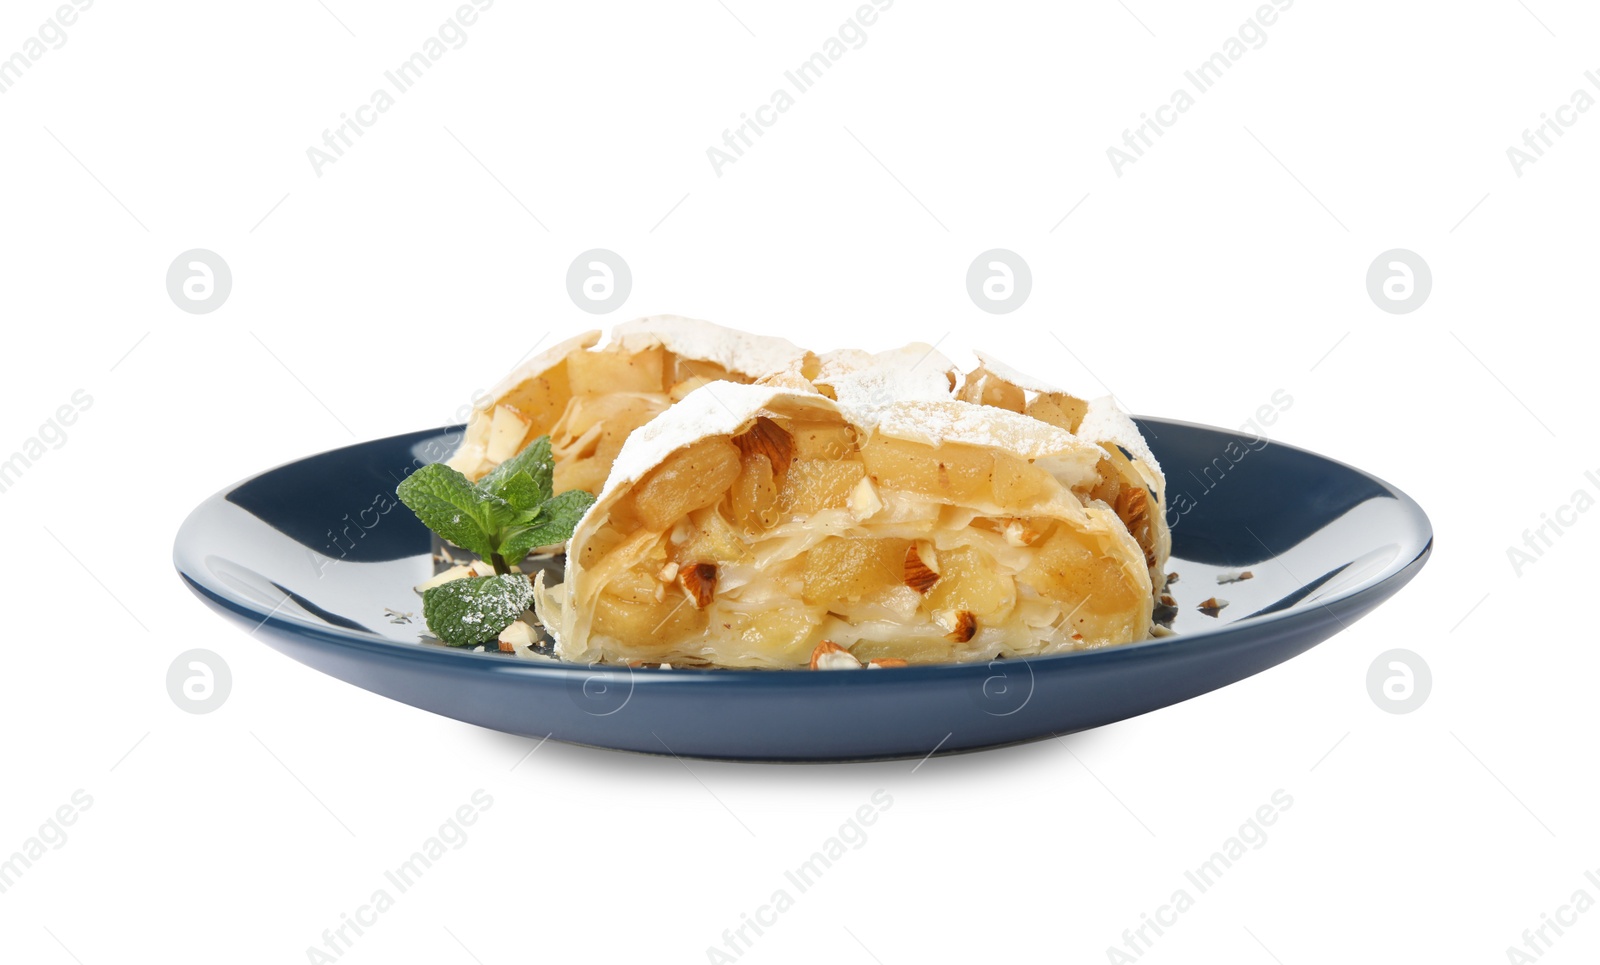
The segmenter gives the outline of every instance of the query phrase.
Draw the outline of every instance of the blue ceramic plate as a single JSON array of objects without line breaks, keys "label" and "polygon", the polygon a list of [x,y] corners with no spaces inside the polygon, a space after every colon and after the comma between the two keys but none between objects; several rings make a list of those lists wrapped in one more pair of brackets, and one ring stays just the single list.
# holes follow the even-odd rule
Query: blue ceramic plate
[{"label": "blue ceramic plate", "polygon": [[[593,668],[451,649],[427,641],[414,587],[433,573],[432,536],[392,494],[407,471],[452,452],[461,427],[421,432],[349,446],[270,470],[210,497],[189,516],[175,539],[175,567],[198,597],[266,643],[316,670],[419,708],[512,734],[636,751],[724,759],[811,761],[915,757],[1022,742],[1126,719],[1211,691],[1267,669],[1310,648],[1376,607],[1411,579],[1429,557],[1432,537],[1428,517],[1410,497],[1373,476],[1303,450],[1208,427],[1161,420],[1140,423],[1168,478],[1178,635],[1119,648],[989,663],[850,672]],[[1219,586],[1218,573],[1249,569],[1253,579]],[[1216,617],[1197,608],[1213,595],[1230,601]]]}]

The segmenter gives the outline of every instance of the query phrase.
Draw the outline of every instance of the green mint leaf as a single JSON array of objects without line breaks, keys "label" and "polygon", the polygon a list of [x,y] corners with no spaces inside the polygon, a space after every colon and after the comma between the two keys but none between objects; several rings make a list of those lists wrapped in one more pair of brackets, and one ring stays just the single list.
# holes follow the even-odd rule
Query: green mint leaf
[{"label": "green mint leaf", "polygon": [[487,559],[494,551],[494,539],[499,530],[515,519],[516,513],[505,500],[479,490],[460,473],[444,464],[430,464],[419,469],[401,482],[397,490],[400,499],[425,525],[447,541]]},{"label": "green mint leaf", "polygon": [[571,537],[576,526],[590,506],[595,502],[595,496],[583,490],[568,490],[546,501],[530,519],[519,519],[520,525],[506,533],[500,544],[501,555],[510,563],[521,560],[528,552],[540,546],[565,542]]},{"label": "green mint leaf", "polygon": [[424,591],[423,599],[425,620],[430,631],[441,640],[453,646],[471,646],[494,639],[526,610],[532,602],[533,588],[527,577],[513,574],[455,580]]},{"label": "green mint leaf", "polygon": [[500,489],[498,495],[506,500],[513,509],[518,511],[519,518],[535,511],[550,495],[546,492],[541,492],[538,484],[528,472],[520,472],[504,482]]},{"label": "green mint leaf", "polygon": [[506,488],[518,475],[527,474],[538,497],[527,505],[532,506],[549,499],[552,494],[554,465],[549,436],[541,436],[517,454],[499,465],[479,482],[478,486],[482,491],[508,499]]}]

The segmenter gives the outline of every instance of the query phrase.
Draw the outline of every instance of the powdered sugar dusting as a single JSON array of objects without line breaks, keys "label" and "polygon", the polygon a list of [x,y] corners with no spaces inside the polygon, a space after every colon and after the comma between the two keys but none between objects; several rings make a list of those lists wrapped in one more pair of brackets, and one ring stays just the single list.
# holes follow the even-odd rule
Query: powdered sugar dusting
[{"label": "powdered sugar dusting", "polygon": [[819,356],[819,374],[817,380],[819,384],[831,384],[840,377],[868,366],[873,362],[873,354],[864,350],[847,348],[832,351]]},{"label": "powdered sugar dusting", "polygon": [[880,410],[876,430],[882,435],[936,446],[952,443],[998,448],[1025,459],[1031,460],[1066,455],[1097,456],[1099,448],[1065,430],[1021,414],[994,407],[944,399],[936,401],[907,401],[894,403]]},{"label": "powdered sugar dusting", "polygon": [[[1160,467],[1136,425],[1128,415],[1122,411],[1110,395],[1087,401],[1087,411],[1077,430],[1078,438],[1105,445],[1119,445],[1135,458],[1142,461],[1157,474],[1161,473]],[[1026,374],[985,352],[975,350],[974,354],[986,372],[1027,392],[1071,395],[1067,391],[1036,377]]]},{"label": "powdered sugar dusting", "polygon": [[783,338],[758,335],[720,326],[710,322],[673,315],[662,315],[641,318],[618,325],[612,332],[612,342],[631,352],[643,351],[658,345],[683,358],[713,363],[730,372],[751,380],[778,373],[796,364],[806,356],[806,350]]},{"label": "powdered sugar dusting", "polygon": [[1130,417],[1119,408],[1111,395],[1089,400],[1087,411],[1077,432],[1081,438],[1104,444],[1118,444],[1136,459],[1142,461],[1157,474],[1162,474],[1160,466],[1137,427]]},{"label": "powdered sugar dusting", "polygon": [[865,429],[876,426],[889,406],[905,402],[947,402],[952,400],[956,376],[955,365],[932,346],[922,343],[912,343],[905,346],[866,357],[851,353],[833,353],[831,369],[818,376],[817,383],[832,389],[841,408],[852,423]]},{"label": "powdered sugar dusting", "polygon": [[973,354],[977,357],[983,369],[1001,379],[1029,392],[1072,395],[1068,391],[1036,377],[1022,372],[989,354],[980,350],[974,350]]}]

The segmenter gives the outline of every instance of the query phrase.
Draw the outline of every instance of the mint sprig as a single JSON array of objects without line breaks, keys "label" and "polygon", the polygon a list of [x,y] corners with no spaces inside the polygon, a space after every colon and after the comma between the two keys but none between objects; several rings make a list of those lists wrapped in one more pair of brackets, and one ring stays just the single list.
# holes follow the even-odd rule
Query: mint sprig
[{"label": "mint sprig", "polygon": [[[447,541],[492,563],[497,576],[452,581],[424,592],[424,615],[429,627],[441,640],[457,645],[480,643],[497,636],[527,608],[532,591],[527,579],[509,572],[535,548],[566,542],[596,497],[580,489],[553,494],[553,461],[549,437],[541,437],[474,484],[461,473],[444,464],[426,465],[402,481],[396,491],[401,501],[429,528]],[[515,584],[527,589],[527,598],[520,600],[507,589]]]},{"label": "mint sprig", "polygon": [[595,497],[579,489],[552,495],[553,464],[548,437],[541,437],[512,459],[506,461],[475,484],[446,464],[431,464],[416,471],[398,486],[397,495],[425,525],[449,542],[492,562],[497,573],[506,573],[536,547],[565,542]]},{"label": "mint sprig", "polygon": [[499,552],[497,535],[518,513],[505,499],[474,486],[462,473],[442,464],[432,464],[423,467],[406,478],[397,489],[397,495],[425,525],[450,543],[487,559]]},{"label": "mint sprig", "polygon": [[[538,503],[551,498],[553,489],[553,459],[549,437],[541,436],[512,458],[498,465],[477,484],[482,490],[508,498],[511,492],[537,494]],[[518,509],[530,509],[531,505],[517,505]]]},{"label": "mint sprig", "polygon": [[546,500],[534,510],[520,514],[516,525],[506,533],[500,552],[507,558],[521,559],[537,547],[564,542],[570,538],[578,523],[594,500],[593,495],[581,490],[569,490]]}]

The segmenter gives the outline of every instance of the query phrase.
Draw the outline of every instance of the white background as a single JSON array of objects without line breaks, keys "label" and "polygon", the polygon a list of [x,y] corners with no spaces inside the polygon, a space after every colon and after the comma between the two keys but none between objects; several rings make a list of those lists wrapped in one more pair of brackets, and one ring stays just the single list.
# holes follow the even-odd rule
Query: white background
[{"label": "white background", "polygon": [[[6,338],[0,454],[19,448],[79,388],[94,405],[1,499],[7,652],[0,696],[0,857],[19,846],[80,788],[94,798],[67,837],[0,896],[7,961],[297,962],[479,787],[495,800],[470,835],[342,955],[351,962],[701,961],[878,788],[894,799],[869,835],[754,944],[745,961],[1100,960],[1279,788],[1295,802],[1254,849],[1143,955],[1148,962],[1497,962],[1600,869],[1593,796],[1594,554],[1600,514],[1588,513],[1519,577],[1505,549],[1593,483],[1594,214],[1600,110],[1585,114],[1519,178],[1505,152],[1600,69],[1600,12],[1574,0],[1298,3],[1120,179],[1105,152],[1248,19],[1255,3],[897,4],[741,159],[715,176],[705,152],[851,16],[854,3],[496,4],[343,158],[317,176],[305,154],[453,13],[452,2],[292,1],[249,8],[190,1],[95,5],[0,100],[0,265]],[[1088,395],[1112,390],[1137,412],[1238,427],[1279,388],[1295,400],[1270,434],[1374,471],[1416,496],[1438,531],[1433,561],[1395,601],[1305,656],[1220,692],[1071,739],[925,762],[816,767],[720,765],[544,745],[482,731],[377,697],[297,665],[221,621],[185,591],[168,562],[175,527],[204,496],[260,469],[334,446],[444,423],[531,345],[588,327],[562,280],[574,254],[595,246],[622,252],[635,274],[630,301],[601,325],[659,311],[699,316],[825,348],[938,340],[951,357],[984,346]],[[982,314],[964,292],[967,263],[992,246],[1016,250],[1033,266],[1033,296],[1013,315]],[[171,260],[189,248],[215,249],[233,267],[232,297],[210,315],[180,313],[163,287]],[[216,650],[233,669],[233,695],[211,715],[184,714],[165,689],[167,664],[193,646]],[[1415,649],[1433,668],[1433,695],[1413,714],[1385,714],[1366,692],[1367,665],[1391,647]],[[1432,297],[1411,315],[1378,311],[1363,280],[1377,253],[1414,249],[1433,267]],[[55,4],[15,0],[0,10],[0,57],[21,49]],[[1543,960],[1589,962],[1600,950],[1600,911],[1585,912]]]}]

